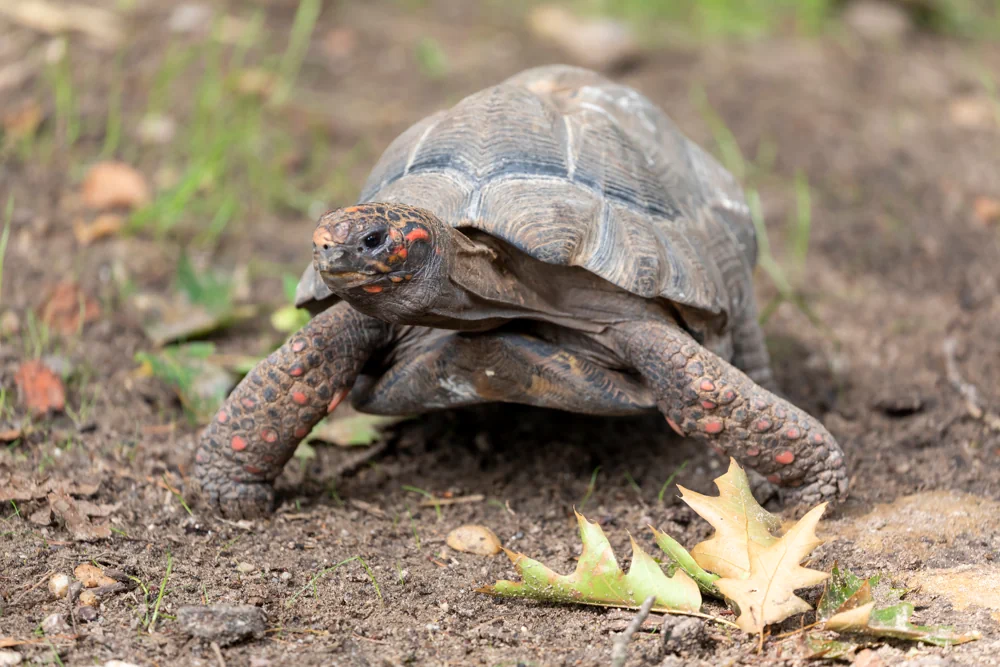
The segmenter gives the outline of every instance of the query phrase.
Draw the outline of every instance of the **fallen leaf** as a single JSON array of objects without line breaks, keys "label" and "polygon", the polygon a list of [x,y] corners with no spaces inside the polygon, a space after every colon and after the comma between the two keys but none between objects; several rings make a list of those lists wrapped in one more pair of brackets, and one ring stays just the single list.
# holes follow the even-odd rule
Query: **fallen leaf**
[{"label": "fallen leaf", "polygon": [[642,54],[637,42],[628,25],[606,17],[583,18],[577,16],[562,6],[547,4],[532,9],[527,16],[528,27],[535,36],[560,48],[572,59],[586,67],[603,70],[618,68],[634,62]]},{"label": "fallen leaf", "polygon": [[357,36],[353,29],[345,27],[331,29],[324,37],[321,43],[322,50],[326,56],[335,61],[343,61],[348,59],[357,47]]},{"label": "fallen leaf", "polygon": [[243,95],[265,99],[271,96],[274,91],[277,84],[277,79],[275,74],[267,70],[260,68],[253,68],[244,70],[238,74],[235,80],[234,87],[237,92]]},{"label": "fallen leaf", "polygon": [[714,481],[720,493],[719,497],[710,497],[678,486],[683,501],[716,529],[711,538],[696,545],[690,552],[696,563],[706,570],[731,579],[746,578],[750,573],[752,546],[766,547],[778,540],[772,533],[780,527],[779,519],[762,508],[753,497],[747,475],[731,457],[729,471]]},{"label": "fallen leaf", "polygon": [[92,38],[94,46],[103,50],[112,51],[116,50],[122,42],[125,34],[124,26],[119,16],[107,10],[82,4],[73,3],[63,0],[52,2],[45,0],[4,0],[0,5],[0,14],[17,23],[28,28],[51,35],[74,32],[86,35]]},{"label": "fallen leaf", "polygon": [[469,524],[458,527],[449,532],[446,541],[447,545],[456,551],[485,556],[492,556],[503,550],[499,540],[490,529],[480,525]]},{"label": "fallen leaf", "polygon": [[701,568],[687,550],[671,537],[650,525],[649,527],[653,532],[655,541],[660,548],[672,561],[695,581],[703,593],[721,598],[721,594],[714,584],[719,579],[719,575],[710,573]]},{"label": "fallen leaf", "polygon": [[309,440],[318,440],[343,447],[360,446],[365,446],[379,441],[383,436],[380,429],[409,419],[409,417],[397,416],[372,415],[356,411],[351,406],[342,404],[335,413],[318,424],[309,436]]},{"label": "fallen leaf", "polygon": [[807,652],[804,658],[813,660],[817,659],[836,660],[850,660],[859,647],[857,643],[824,637],[818,634],[805,634],[804,642]]},{"label": "fallen leaf", "polygon": [[811,610],[810,604],[793,594],[795,590],[816,585],[829,577],[828,573],[802,567],[800,563],[822,542],[816,537],[815,529],[826,507],[825,502],[808,512],[778,540],[767,546],[753,540],[749,541],[749,575],[745,578],[724,577],[715,582],[719,591],[739,606],[740,612],[736,624],[747,633],[761,633],[766,625],[779,622],[790,616]]},{"label": "fallen leaf", "polygon": [[960,127],[975,129],[983,129],[992,126],[996,121],[996,113],[993,105],[988,98],[977,96],[965,96],[953,100],[949,106],[949,115],[952,123]]},{"label": "fallen leaf", "polygon": [[38,318],[51,329],[63,335],[70,336],[79,333],[84,325],[100,317],[100,306],[83,291],[78,284],[72,281],[62,281],[52,288],[38,309]]},{"label": "fallen leaf", "polygon": [[1000,220],[1000,200],[984,196],[980,196],[975,199],[973,207],[974,214],[976,218],[981,224],[986,225]]},{"label": "fallen leaf", "polygon": [[33,137],[44,119],[44,111],[42,107],[36,100],[32,99],[20,105],[15,109],[5,112],[1,121],[6,138],[13,140],[27,139]]},{"label": "fallen leaf", "polygon": [[90,224],[80,219],[73,220],[73,233],[78,243],[83,246],[87,246],[98,240],[118,234],[124,226],[124,220],[121,216],[111,213],[107,213],[97,216]]},{"label": "fallen leaf", "polygon": [[958,633],[950,626],[918,626],[909,622],[914,610],[913,604],[898,601],[902,591],[883,587],[884,593],[876,599],[875,591],[880,590],[880,574],[862,580],[847,569],[842,569],[835,565],[829,582],[817,607],[817,619],[825,629],[843,633],[852,633],[912,640],[940,646],[949,646],[979,639],[981,635],[977,632]]},{"label": "fallen leaf", "polygon": [[62,412],[65,408],[65,392],[61,379],[39,360],[31,360],[22,363],[15,375],[15,382],[19,391],[20,400],[33,415],[43,415],[53,412]]},{"label": "fallen leaf", "polygon": [[0,431],[0,442],[8,443],[17,440],[23,436],[23,430],[19,427],[14,427],[12,428],[5,428]]},{"label": "fallen leaf", "polygon": [[29,517],[29,521],[35,525],[44,526],[50,525],[52,521],[52,513],[51,509],[47,504],[34,512]]},{"label": "fallen leaf", "polygon": [[142,364],[136,372],[139,376],[155,377],[169,384],[174,390],[191,419],[197,423],[206,423],[214,416],[228,393],[236,383],[237,377],[225,368],[210,360],[215,347],[210,343],[192,343],[165,348],[156,353],[137,352],[136,359]]},{"label": "fallen leaf", "polygon": [[96,494],[99,489],[99,484],[76,483],[63,480],[46,479],[39,483],[19,475],[0,475],[0,502],[31,500],[45,498],[52,491],[57,490],[75,496],[90,496]]},{"label": "fallen leaf", "polygon": [[121,162],[101,162],[92,166],[85,177],[81,187],[82,202],[88,207],[94,209],[126,208],[131,209],[140,207],[150,202],[150,192],[145,177],[131,166]]},{"label": "fallen leaf", "polygon": [[85,512],[70,495],[64,492],[51,492],[46,496],[54,514],[65,523],[66,527],[77,541],[92,541],[109,538],[111,534],[110,525],[106,523],[98,524],[92,523]]},{"label": "fallen leaf", "polygon": [[106,575],[101,568],[89,562],[78,565],[74,570],[74,576],[82,583],[85,588],[96,588],[100,586],[109,586],[118,583],[116,580]]},{"label": "fallen leaf", "polygon": [[631,566],[627,574],[620,569],[611,546],[599,525],[588,521],[581,514],[576,513],[584,549],[572,575],[559,575],[544,565],[519,553],[503,549],[522,578],[520,582],[502,580],[476,591],[503,597],[520,597],[552,602],[563,602],[615,607],[637,608],[650,596],[655,596],[654,611],[670,610],[696,612],[701,606],[701,596],[697,584],[681,569],[669,578],[654,560],[630,537],[633,552]]}]

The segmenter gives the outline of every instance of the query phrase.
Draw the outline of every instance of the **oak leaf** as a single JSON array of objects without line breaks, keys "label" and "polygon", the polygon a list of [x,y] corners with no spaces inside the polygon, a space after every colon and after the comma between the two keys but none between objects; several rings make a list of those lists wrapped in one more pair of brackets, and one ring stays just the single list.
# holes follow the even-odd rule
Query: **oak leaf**
[{"label": "oak leaf", "polygon": [[746,578],[722,578],[715,582],[717,588],[728,598],[739,606],[740,614],[736,622],[739,627],[749,633],[761,633],[766,625],[782,621],[790,616],[812,610],[810,605],[794,594],[795,590],[816,585],[828,578],[830,574],[802,567],[800,563],[822,542],[816,537],[815,529],[826,507],[824,503],[811,510],[779,539],[767,546],[751,540],[748,544],[749,574]]},{"label": "oak leaf", "polygon": [[630,568],[627,574],[622,571],[615,558],[611,545],[599,525],[576,513],[583,545],[583,550],[573,575],[561,575],[525,555],[504,549],[523,580],[519,582],[501,580],[490,586],[482,587],[477,591],[503,597],[528,598],[552,602],[566,602],[613,607],[637,608],[650,596],[655,596],[654,611],[676,611],[697,612],[701,603],[701,596],[697,584],[680,568],[669,578],[657,563],[630,537],[633,554]]},{"label": "oak leaf", "polygon": [[682,500],[717,530],[711,538],[696,545],[690,552],[696,563],[706,570],[727,578],[745,578],[749,576],[752,547],[768,547],[778,539],[772,533],[780,527],[780,520],[762,508],[752,495],[748,477],[732,457],[728,471],[714,481],[721,495],[713,497],[694,492],[678,485]]}]

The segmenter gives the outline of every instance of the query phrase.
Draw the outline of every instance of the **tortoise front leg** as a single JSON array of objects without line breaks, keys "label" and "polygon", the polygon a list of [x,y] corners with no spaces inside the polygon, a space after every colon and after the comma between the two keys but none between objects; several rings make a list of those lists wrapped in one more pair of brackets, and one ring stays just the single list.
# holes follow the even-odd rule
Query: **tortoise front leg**
[{"label": "tortoise front leg", "polygon": [[391,325],[360,313],[345,303],[340,303],[318,315],[283,345],[261,362],[240,382],[202,435],[197,451],[194,472],[196,492],[204,504],[230,518],[249,518],[265,515],[273,511],[274,497],[273,483],[301,441],[322,417],[329,413],[347,395],[363,365],[374,352],[389,341]]},{"label": "tortoise front leg", "polygon": [[620,325],[617,332],[626,357],[656,394],[659,408],[680,433],[706,441],[722,454],[736,458],[742,464],[766,476],[768,481],[789,489],[783,494],[794,504],[811,506],[823,501],[842,501],[847,494],[848,482],[843,454],[838,444],[817,419],[758,385],[742,372],[701,346],[678,327],[663,323],[643,322]]}]

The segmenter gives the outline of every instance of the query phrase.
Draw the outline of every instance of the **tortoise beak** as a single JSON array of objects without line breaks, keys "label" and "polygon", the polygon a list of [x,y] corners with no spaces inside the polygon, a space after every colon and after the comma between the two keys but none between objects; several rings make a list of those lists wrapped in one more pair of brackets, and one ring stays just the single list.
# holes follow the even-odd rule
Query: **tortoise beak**
[{"label": "tortoise beak", "polygon": [[317,271],[323,278],[331,278],[339,282],[350,282],[367,279],[375,273],[369,270],[359,270],[365,263],[358,257],[352,248],[337,244],[328,244],[323,246],[315,246],[314,251],[314,264]]}]

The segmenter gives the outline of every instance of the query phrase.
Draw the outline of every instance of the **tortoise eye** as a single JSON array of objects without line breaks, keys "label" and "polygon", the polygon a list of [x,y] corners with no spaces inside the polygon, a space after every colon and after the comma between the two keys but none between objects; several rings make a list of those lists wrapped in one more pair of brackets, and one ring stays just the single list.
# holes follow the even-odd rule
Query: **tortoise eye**
[{"label": "tortoise eye", "polygon": [[373,232],[364,237],[362,242],[367,249],[376,249],[382,242],[384,238],[384,234],[381,232]]}]

